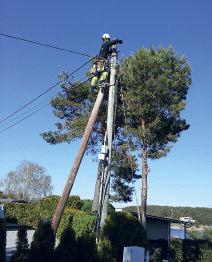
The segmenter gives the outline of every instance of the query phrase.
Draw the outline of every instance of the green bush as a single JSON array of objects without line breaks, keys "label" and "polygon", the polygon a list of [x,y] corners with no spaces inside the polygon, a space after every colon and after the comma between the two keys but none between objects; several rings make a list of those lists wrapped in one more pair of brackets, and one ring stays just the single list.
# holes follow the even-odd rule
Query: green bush
[{"label": "green bush", "polygon": [[16,250],[13,256],[12,257],[11,261],[13,262],[24,261],[28,261],[29,252],[29,248],[27,236],[27,231],[26,227],[20,227],[18,231],[16,245]]},{"label": "green bush", "polygon": [[86,212],[91,212],[92,207],[92,203],[93,201],[89,199],[84,199],[86,200],[82,200],[83,202],[82,208],[81,209]]},{"label": "green bush", "polygon": [[91,235],[94,233],[95,222],[96,220],[96,216],[89,214],[85,213],[81,213],[77,212],[79,213],[75,213],[74,217],[73,215],[72,227],[75,232],[77,238],[84,236]]},{"label": "green bush", "polygon": [[80,261],[93,262],[97,261],[97,251],[96,247],[95,236],[92,234],[86,234],[88,235],[84,235],[77,238],[77,261]]},{"label": "green bush", "polygon": [[[43,199],[37,202],[32,204],[14,203],[5,203],[6,213],[8,223],[9,222],[16,222],[20,224],[23,224],[31,226],[34,228],[38,227],[37,226],[39,221],[42,220],[46,219],[51,220],[53,216],[57,206],[60,196],[57,196],[53,195],[55,196],[50,196]],[[80,198],[79,196],[70,196],[67,203],[66,208],[78,209],[82,208],[83,202]]]},{"label": "green bush", "polygon": [[207,239],[186,239],[182,240],[178,239],[173,239],[172,241],[171,239],[170,252],[170,262],[180,262],[203,261],[207,261],[208,256],[211,254],[209,250],[212,250],[212,242]]},{"label": "green bush", "polygon": [[53,257],[54,251],[55,239],[54,232],[49,221],[40,221],[38,225],[38,227],[34,234],[32,244],[31,242],[30,255],[30,262],[51,262]]},{"label": "green bush", "polygon": [[7,221],[15,221],[19,223],[19,224],[23,224],[31,226],[35,228],[37,225],[40,218],[40,214],[38,206],[35,204],[30,204],[12,203],[5,203],[5,206]]},{"label": "green bush", "polygon": [[168,241],[164,239],[159,239],[157,240],[149,240],[148,246],[149,250],[149,254],[154,257],[152,261],[157,261],[161,259],[167,259],[168,257]]},{"label": "green bush", "polygon": [[180,239],[173,239],[172,241],[171,239],[170,248],[170,262],[183,262],[183,257],[182,244],[182,240]]},{"label": "green bush", "polygon": [[61,239],[60,238],[63,232],[67,227],[71,227],[72,229],[72,224],[74,216],[77,214],[82,215],[86,213],[80,210],[68,208],[65,208],[63,215],[61,219],[60,224],[57,231],[57,238]]},{"label": "green bush", "polygon": [[70,228],[72,227],[67,227],[63,232],[61,236],[60,242],[55,251],[54,260],[54,261],[67,262],[71,261],[72,262],[76,262],[80,260],[77,260],[77,245],[74,231]]},{"label": "green bush", "polygon": [[0,221],[0,262],[4,262],[5,261],[6,247],[6,232],[5,225],[4,221]]},{"label": "green bush", "polygon": [[112,252],[114,259],[118,262],[122,262],[123,254],[123,248],[126,246],[136,246],[145,247],[147,244],[147,242],[144,229],[137,219],[128,213],[126,212],[117,212],[113,213],[107,217],[105,225],[101,233],[101,238],[102,240],[110,243],[112,248]]},{"label": "green bush", "polygon": [[198,261],[203,262],[211,262],[212,260],[212,249],[211,248],[209,249],[202,249],[201,252],[200,260]]}]

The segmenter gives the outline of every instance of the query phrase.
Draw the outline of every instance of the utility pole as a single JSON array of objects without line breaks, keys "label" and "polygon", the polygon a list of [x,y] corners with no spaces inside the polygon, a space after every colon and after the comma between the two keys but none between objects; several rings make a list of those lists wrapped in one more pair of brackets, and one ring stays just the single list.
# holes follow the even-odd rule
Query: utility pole
[{"label": "utility pole", "polygon": [[102,89],[100,89],[95,103],[88,122],[84,132],[80,146],[77,154],[73,164],[67,181],[65,187],[61,196],[58,204],[52,222],[52,227],[55,233],[56,233],[67,201],[72,188],[81,162],[85,152],[88,141],[98,114],[104,95],[104,93]]},{"label": "utility pole", "polygon": [[[113,135],[114,127],[115,108],[116,86],[116,75],[117,53],[116,46],[114,46],[112,50],[111,60],[110,65],[110,83],[109,94],[108,103],[107,124],[107,129],[106,133],[107,135],[108,157],[107,165],[105,169],[103,193],[102,206],[102,210],[100,220],[100,228],[104,227],[106,216],[107,218],[109,206],[110,184],[110,169],[112,158]],[[100,207],[101,209],[101,205],[100,203]]]}]

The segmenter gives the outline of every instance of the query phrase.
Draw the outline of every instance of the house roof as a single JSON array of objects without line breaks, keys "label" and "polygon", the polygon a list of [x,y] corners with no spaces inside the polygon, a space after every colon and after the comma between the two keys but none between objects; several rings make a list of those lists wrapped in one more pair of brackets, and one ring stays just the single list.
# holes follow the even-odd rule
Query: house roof
[{"label": "house roof", "polygon": [[[147,219],[157,220],[167,222],[173,223],[184,224],[188,222],[181,221],[181,220],[168,217],[164,217],[149,215],[147,213]],[[131,212],[128,212],[137,217],[137,212],[133,212],[135,211]]]}]

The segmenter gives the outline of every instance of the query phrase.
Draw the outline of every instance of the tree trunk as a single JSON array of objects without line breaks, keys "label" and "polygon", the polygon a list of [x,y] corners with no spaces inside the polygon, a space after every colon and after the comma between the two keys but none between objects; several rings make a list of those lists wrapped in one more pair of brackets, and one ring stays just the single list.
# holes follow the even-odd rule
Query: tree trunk
[{"label": "tree trunk", "polygon": [[92,210],[93,212],[97,212],[98,210],[99,201],[100,189],[101,178],[102,172],[102,166],[99,162],[98,171],[98,172],[96,180],[95,189],[93,201],[92,206]]},{"label": "tree trunk", "polygon": [[142,140],[143,144],[142,149],[142,184],[141,201],[141,207],[142,223],[144,227],[144,228],[146,232],[146,222],[147,204],[147,191],[148,187],[147,178],[148,173],[147,156],[147,147],[145,139],[145,122],[142,118],[141,124],[142,130]]}]

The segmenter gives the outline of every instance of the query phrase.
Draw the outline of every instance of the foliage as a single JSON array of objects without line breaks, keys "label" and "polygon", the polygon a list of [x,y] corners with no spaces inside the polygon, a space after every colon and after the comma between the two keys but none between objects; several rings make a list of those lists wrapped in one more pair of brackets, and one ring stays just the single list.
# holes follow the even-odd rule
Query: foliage
[{"label": "foliage", "polygon": [[38,225],[38,227],[34,234],[32,244],[31,242],[30,255],[30,261],[34,262],[41,262],[43,261],[48,262],[52,261],[52,259],[54,252],[55,239],[54,232],[49,221],[40,221]]},{"label": "foliage", "polygon": [[152,258],[150,261],[155,262],[161,262],[162,260],[162,253],[160,248],[156,248],[153,253]]},{"label": "foliage", "polygon": [[202,253],[200,257],[200,260],[198,261],[203,262],[211,262],[212,256],[212,249],[202,249],[201,253]]},{"label": "foliage", "polygon": [[31,226],[34,228],[37,226],[39,220],[41,215],[43,214],[39,213],[39,209],[37,205],[35,204],[30,204],[12,203],[5,203],[5,208],[7,221],[13,222],[17,222],[17,223],[26,225]]},{"label": "foliage", "polygon": [[16,250],[13,256],[12,257],[12,261],[15,262],[21,262],[28,261],[29,257],[29,248],[27,236],[27,230],[25,226],[18,229],[18,231],[16,245]]},{"label": "foliage", "polygon": [[137,162],[136,158],[131,156],[129,152],[129,145],[126,143],[122,143],[117,146],[117,148],[114,153],[112,165],[111,170],[112,168],[112,177],[114,178],[112,182],[112,189],[114,193],[111,197],[111,200],[117,202],[130,202],[132,201],[132,197],[134,190],[132,186],[130,186],[130,184],[141,177],[136,174],[137,168],[138,170]]},{"label": "foliage", "polygon": [[83,236],[88,235],[92,235],[93,231],[95,226],[96,216],[85,213],[80,214],[78,213],[77,212],[73,218],[72,227],[75,232],[77,238]]},{"label": "foliage", "polygon": [[82,208],[81,209],[86,212],[91,212],[92,207],[92,203],[93,201],[89,199],[84,199],[83,202]]},{"label": "foliage", "polygon": [[77,244],[75,238],[75,234],[71,227],[67,227],[63,232],[61,236],[60,242],[56,249],[55,250],[55,261],[66,262],[72,261],[73,262],[77,262]]},{"label": "foliage", "polygon": [[117,262],[122,261],[123,253],[123,248],[126,246],[146,246],[147,243],[144,229],[137,219],[128,213],[124,212],[115,212],[108,216],[106,220],[106,223],[103,229],[101,234],[101,238],[104,243],[110,243],[112,249],[112,253],[114,258]]},{"label": "foliage", "polygon": [[170,258],[170,262],[179,262],[184,261],[182,262],[199,261],[207,261],[208,257],[208,256],[211,252],[212,248],[212,242],[206,239],[193,240],[189,239],[180,240],[172,239],[171,242]]},{"label": "foliage", "polygon": [[97,252],[96,247],[95,236],[90,234],[86,234],[77,238],[77,247],[78,245],[77,254],[77,261],[84,261],[93,262],[97,261]]},{"label": "foliage", "polygon": [[[212,227],[212,208],[198,207],[184,207],[164,206],[152,205],[148,205],[147,208],[147,213],[150,215],[165,217],[169,217],[173,218],[178,219],[181,217],[192,217],[192,219],[195,219],[197,225],[211,225]],[[125,208],[124,209],[124,210],[130,212],[134,211],[134,212],[138,211],[136,206],[130,206]]]},{"label": "foliage", "polygon": [[100,239],[98,247],[98,251],[99,261],[102,262],[116,262],[114,257],[113,256],[112,252],[113,252],[112,248],[111,241],[105,238],[101,238],[103,239]]},{"label": "foliage", "polygon": [[4,221],[1,221],[0,219],[0,262],[4,262],[5,261],[6,249],[6,232],[5,225]]},{"label": "foliage", "polygon": [[[87,123],[91,111],[95,101],[97,93],[92,91],[89,83],[83,83],[79,81],[74,82],[70,82],[68,74],[64,72],[58,77],[62,81],[61,88],[61,92],[50,101],[53,108],[53,113],[60,120],[55,124],[56,128],[56,131],[48,131],[41,134],[45,141],[51,144],[55,144],[65,142],[69,143],[78,139],[81,138]],[[88,143],[87,153],[96,154],[100,150],[103,140],[106,128],[107,104],[108,88],[105,93],[105,98],[102,103],[99,113]],[[114,200],[120,200],[125,202],[131,200],[132,189],[128,184],[138,177],[132,175],[126,171],[124,176],[120,177],[119,178],[114,169],[113,176],[113,189],[115,192]],[[115,128],[117,144],[123,143],[123,113],[121,107],[122,106],[120,97],[120,93],[118,93],[116,119],[116,126]]]},{"label": "foliage", "polygon": [[[57,236],[60,240],[60,238],[63,232],[67,227],[71,227],[72,229],[72,224],[74,216],[77,214],[81,215],[85,213],[84,212],[80,210],[68,208],[65,208],[63,215],[61,219],[59,227],[57,231]],[[75,231],[74,232],[75,234]]]},{"label": "foliage", "polygon": [[176,142],[182,131],[187,130],[189,127],[185,119],[181,118],[181,112],[185,107],[185,102],[188,89],[191,83],[191,76],[190,78],[191,69],[185,58],[177,55],[172,48],[162,48],[141,48],[131,56],[123,59],[120,69],[121,81],[123,89],[126,108],[128,129],[127,131],[131,137],[135,149],[139,152],[142,157],[142,192],[141,201],[142,219],[144,227],[146,227],[147,186],[148,166],[148,158],[153,159],[158,159],[166,155],[170,150],[172,145]]},{"label": "foliage", "polygon": [[[4,204],[5,206],[7,221],[14,222],[18,222],[18,223],[27,225],[36,228],[39,221],[43,219],[47,219],[51,220],[54,214],[58,202],[60,197],[58,196],[50,196],[45,198],[44,198],[32,204],[12,203],[6,203]],[[67,204],[66,209],[81,208],[83,204],[83,202],[80,198],[79,196],[70,196]]]},{"label": "foliage", "polygon": [[161,261],[163,259],[167,259],[168,249],[168,244],[167,240],[163,239],[160,239],[156,240],[149,240],[148,246],[149,252],[149,253],[152,257],[153,261]]},{"label": "foliage", "polygon": [[51,178],[50,176],[46,174],[46,169],[37,163],[26,161],[22,161],[20,165],[13,171],[9,172],[4,180],[4,194],[8,196],[14,196],[18,199],[27,201],[30,200],[41,199],[41,198],[51,194],[52,191]]},{"label": "foliage", "polygon": [[182,240],[180,239],[172,239],[170,245],[170,262],[183,262],[183,257],[182,244]]},{"label": "foliage", "polygon": [[[185,58],[177,55],[172,48],[161,48],[155,49],[149,49],[141,48],[136,53],[122,61],[121,68],[121,74],[125,100],[127,106],[128,122],[130,127],[130,131],[134,136],[134,141],[139,148],[143,145],[145,136],[145,142],[148,147],[148,157],[154,159],[159,158],[167,153],[170,148],[170,143],[176,141],[182,131],[188,128],[185,119],[181,119],[180,114],[185,107],[185,100],[191,80],[190,75],[191,69]],[[141,124],[142,118],[145,122],[145,135]]]}]

